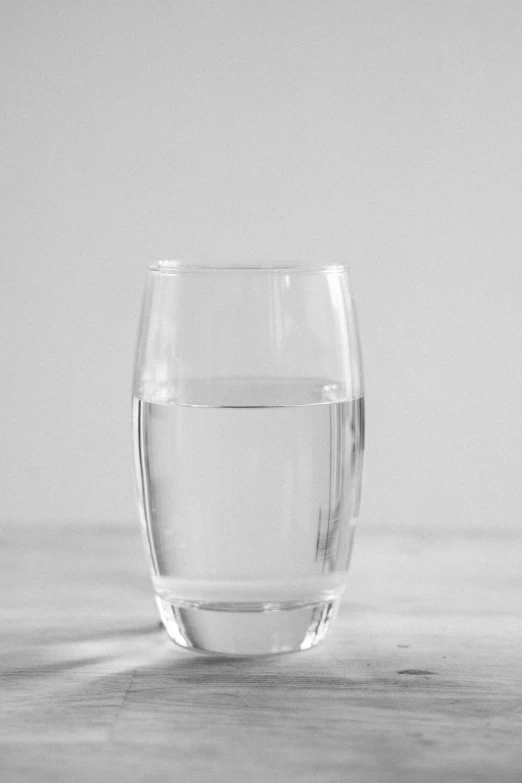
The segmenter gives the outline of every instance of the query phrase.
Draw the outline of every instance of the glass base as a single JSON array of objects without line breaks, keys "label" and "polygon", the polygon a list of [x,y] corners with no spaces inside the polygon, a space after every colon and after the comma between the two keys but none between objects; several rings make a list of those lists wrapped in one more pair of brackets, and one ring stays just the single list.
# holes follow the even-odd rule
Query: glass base
[{"label": "glass base", "polygon": [[157,596],[156,600],[161,618],[170,638],[181,647],[195,651],[224,655],[241,656],[268,655],[309,649],[324,639],[336,615],[339,599],[335,598],[306,606],[293,604],[269,610],[240,610],[237,605],[214,605],[210,608],[203,605],[175,604]]}]

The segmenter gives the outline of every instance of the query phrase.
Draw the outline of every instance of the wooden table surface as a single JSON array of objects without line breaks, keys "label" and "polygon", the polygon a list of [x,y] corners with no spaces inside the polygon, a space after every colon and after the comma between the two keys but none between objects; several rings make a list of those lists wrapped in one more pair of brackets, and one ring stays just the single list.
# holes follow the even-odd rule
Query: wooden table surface
[{"label": "wooden table surface", "polygon": [[282,781],[317,783],[508,781],[522,783],[522,627],[521,571],[522,537],[517,531],[460,533],[443,528],[403,531],[359,529],[346,596],[334,630],[322,645],[308,652],[257,659],[206,657],[174,647],[159,627],[137,525],[22,525],[1,527],[1,568],[0,781],[8,783],[47,781],[128,783],[178,780],[187,783]]}]

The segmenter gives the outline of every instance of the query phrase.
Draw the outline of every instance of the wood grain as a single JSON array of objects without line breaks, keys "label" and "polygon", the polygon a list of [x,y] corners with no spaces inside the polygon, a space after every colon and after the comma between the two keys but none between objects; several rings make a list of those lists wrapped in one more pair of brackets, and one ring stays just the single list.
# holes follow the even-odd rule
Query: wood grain
[{"label": "wood grain", "polygon": [[357,783],[522,781],[521,536],[517,531],[455,533],[448,529],[411,531],[359,530],[347,594],[335,629],[325,644],[305,653],[257,659],[237,659],[195,655],[173,646],[159,627],[136,525],[41,525],[6,525],[0,530],[1,558],[0,778],[11,783],[44,781],[106,781],[128,783],[182,779],[186,783],[297,781],[304,783]]}]

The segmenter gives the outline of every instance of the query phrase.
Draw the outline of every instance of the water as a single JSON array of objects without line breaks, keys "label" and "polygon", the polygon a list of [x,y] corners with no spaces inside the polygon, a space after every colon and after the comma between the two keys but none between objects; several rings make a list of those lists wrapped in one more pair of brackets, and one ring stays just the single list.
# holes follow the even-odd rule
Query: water
[{"label": "water", "polygon": [[290,605],[305,605],[338,596],[342,590],[350,556],[354,526],[359,507],[364,431],[362,398],[334,401],[340,391],[327,381],[263,382],[216,380],[185,385],[177,400],[158,400],[158,395],[134,400],[134,433],[139,504],[150,553],[154,586],[159,597],[174,604],[210,608],[275,609]]}]

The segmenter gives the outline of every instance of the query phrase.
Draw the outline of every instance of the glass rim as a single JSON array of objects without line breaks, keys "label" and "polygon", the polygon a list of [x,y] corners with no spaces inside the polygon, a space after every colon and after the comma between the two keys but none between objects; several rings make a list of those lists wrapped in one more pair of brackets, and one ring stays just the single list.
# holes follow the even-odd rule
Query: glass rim
[{"label": "glass rim", "polygon": [[259,273],[306,274],[336,272],[348,272],[348,266],[341,263],[304,263],[300,264],[294,261],[262,261],[242,262],[222,261],[194,263],[186,263],[174,260],[161,260],[148,265],[148,271],[152,274],[169,275],[181,273],[200,273],[204,274],[225,273]]}]

